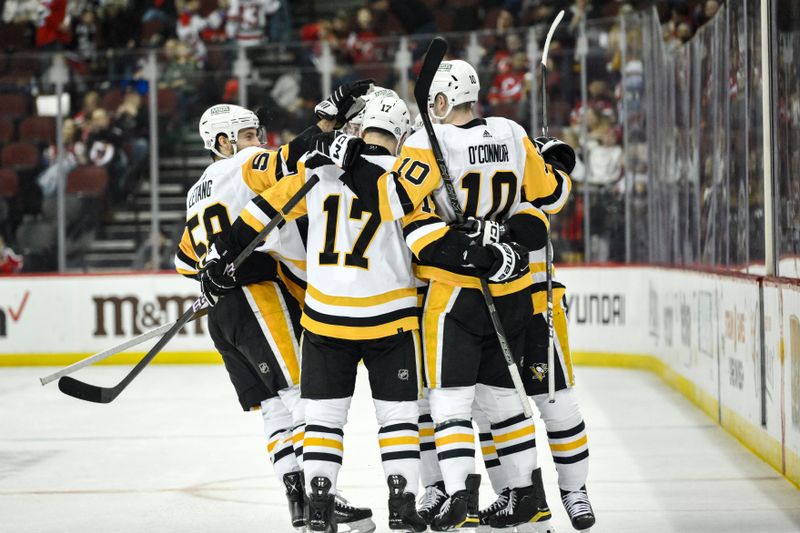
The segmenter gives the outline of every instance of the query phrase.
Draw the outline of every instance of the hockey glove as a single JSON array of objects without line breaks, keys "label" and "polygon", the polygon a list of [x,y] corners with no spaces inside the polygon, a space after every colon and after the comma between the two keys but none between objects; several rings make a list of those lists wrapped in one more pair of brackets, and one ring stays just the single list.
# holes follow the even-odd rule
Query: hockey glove
[{"label": "hockey glove", "polygon": [[465,258],[470,264],[483,272],[481,276],[492,282],[503,283],[517,279],[529,272],[529,262],[528,251],[520,245],[513,243],[492,243],[487,246],[473,246],[466,251]]},{"label": "hockey glove", "polygon": [[327,134],[317,136],[318,141],[315,149],[329,158],[335,165],[344,170],[349,170],[360,154],[364,144],[361,138],[347,134],[339,133],[332,137]]},{"label": "hockey glove", "polygon": [[470,239],[483,246],[493,243],[497,243],[506,232],[506,228],[504,224],[489,220],[485,220],[468,216],[462,223],[454,226],[454,228],[465,233]]},{"label": "hockey glove", "polygon": [[331,120],[335,121],[334,129],[339,129],[347,122],[363,110],[365,106],[365,101],[360,97],[366,94],[373,82],[371,79],[365,79],[343,84],[336,89],[328,98],[316,105],[314,112],[317,117],[324,120]]},{"label": "hockey glove", "polygon": [[201,290],[202,294],[212,307],[216,304],[219,298],[231,292],[236,289],[238,285],[235,278],[231,254],[223,247],[217,248],[218,243],[214,243],[203,261],[200,277]]},{"label": "hockey glove", "polygon": [[534,141],[535,146],[546,163],[551,165],[569,174],[574,169],[576,162],[576,157],[574,149],[571,146],[556,138],[550,137],[536,137]]}]

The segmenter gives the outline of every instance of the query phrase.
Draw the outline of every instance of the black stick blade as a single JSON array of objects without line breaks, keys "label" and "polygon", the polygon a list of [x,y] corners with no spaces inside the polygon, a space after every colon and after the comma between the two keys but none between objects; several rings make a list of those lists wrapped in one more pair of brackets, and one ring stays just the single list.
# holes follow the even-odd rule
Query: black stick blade
[{"label": "black stick blade", "polygon": [[426,53],[414,90],[414,96],[417,103],[420,108],[420,112],[427,109],[427,104],[423,107],[421,103],[427,103],[428,95],[434,77],[439,65],[444,58],[448,49],[448,45],[446,40],[440,37],[436,37],[431,42]]},{"label": "black stick blade", "polygon": [[58,387],[61,392],[69,396],[86,401],[97,403],[108,403],[114,398],[107,398],[103,388],[88,384],[68,376],[62,376],[58,382]]}]

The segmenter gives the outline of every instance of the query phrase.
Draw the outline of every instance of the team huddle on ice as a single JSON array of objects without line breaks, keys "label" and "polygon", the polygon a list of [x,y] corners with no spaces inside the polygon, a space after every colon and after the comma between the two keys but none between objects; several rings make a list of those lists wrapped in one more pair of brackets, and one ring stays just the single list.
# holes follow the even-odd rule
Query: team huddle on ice
[{"label": "team huddle on ice", "polygon": [[[227,104],[210,107],[200,120],[200,135],[215,159],[187,195],[187,223],[174,262],[179,273],[198,279],[209,305],[209,329],[244,410],[261,409],[274,473],[284,482],[293,526],[299,531],[375,531],[371,510],[354,507],[335,493],[343,456],[343,432],[361,360],[368,371],[379,431],[378,439],[388,492],[389,529],[415,532],[475,528],[491,531],[553,531],[537,459],[534,422],[524,415],[480,288],[486,279],[526,390],[541,412],[557,471],[562,500],[576,530],[587,530],[596,521],[586,493],[588,450],[585,428],[572,387],[574,382],[567,338],[563,285],[553,280],[556,367],[548,369],[545,258],[548,242],[548,215],[557,213],[567,201],[575,158],[572,148],[555,138],[530,139],[521,125],[503,118],[477,118],[472,114],[479,90],[477,73],[466,61],[442,61],[429,92],[427,110],[456,191],[449,197],[425,128],[412,132],[412,118],[405,103],[391,90],[373,87],[369,79],[343,85],[314,109],[319,120],[279,150],[262,149],[257,115],[243,108]],[[482,454],[497,499],[487,508],[479,509],[473,424],[477,425]],[[283,220],[234,272],[233,261],[276,216]],[[556,403],[547,402],[547,386],[555,379]],[[452,202],[459,204],[465,219],[457,219]]]}]

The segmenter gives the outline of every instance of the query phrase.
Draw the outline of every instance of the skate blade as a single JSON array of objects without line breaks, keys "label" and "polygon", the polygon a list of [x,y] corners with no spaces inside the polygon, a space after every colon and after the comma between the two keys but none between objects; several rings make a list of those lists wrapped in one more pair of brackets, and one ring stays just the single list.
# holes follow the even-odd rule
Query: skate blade
[{"label": "skate blade", "polygon": [[337,523],[338,529],[338,533],[372,533],[376,530],[376,526],[370,517],[365,519],[347,523]]},{"label": "skate blade", "polygon": [[502,531],[518,533],[556,533],[555,527],[549,521],[521,524],[515,527],[501,530],[496,528],[494,531]]}]

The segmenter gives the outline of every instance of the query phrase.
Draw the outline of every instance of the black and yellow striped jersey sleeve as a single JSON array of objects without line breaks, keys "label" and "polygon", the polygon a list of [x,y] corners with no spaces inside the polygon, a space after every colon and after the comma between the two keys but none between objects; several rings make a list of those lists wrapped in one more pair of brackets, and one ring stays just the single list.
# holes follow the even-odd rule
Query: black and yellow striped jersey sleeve
[{"label": "black and yellow striped jersey sleeve", "polygon": [[382,221],[397,220],[413,213],[418,206],[441,184],[441,175],[430,147],[415,147],[406,142],[392,170],[388,171],[365,158],[359,158],[353,168],[342,176],[341,180],[357,195],[364,204],[366,210],[379,215]]},{"label": "black and yellow striped jersey sleeve", "polygon": [[259,194],[275,185],[283,176],[283,165],[281,161],[282,157],[281,151],[267,150],[263,150],[255,153],[241,165],[241,170],[242,180],[255,194]]},{"label": "black and yellow striped jersey sleeve", "polygon": [[199,272],[199,259],[192,245],[191,238],[188,227],[185,227],[175,255],[174,261],[175,267],[177,272],[185,276],[194,278]]},{"label": "black and yellow striped jersey sleeve", "polygon": [[555,168],[551,164],[546,164],[533,143],[529,138],[525,137],[523,141],[526,155],[523,182],[524,197],[535,207],[548,214],[558,213],[564,206],[571,190],[571,179],[567,173]]}]

